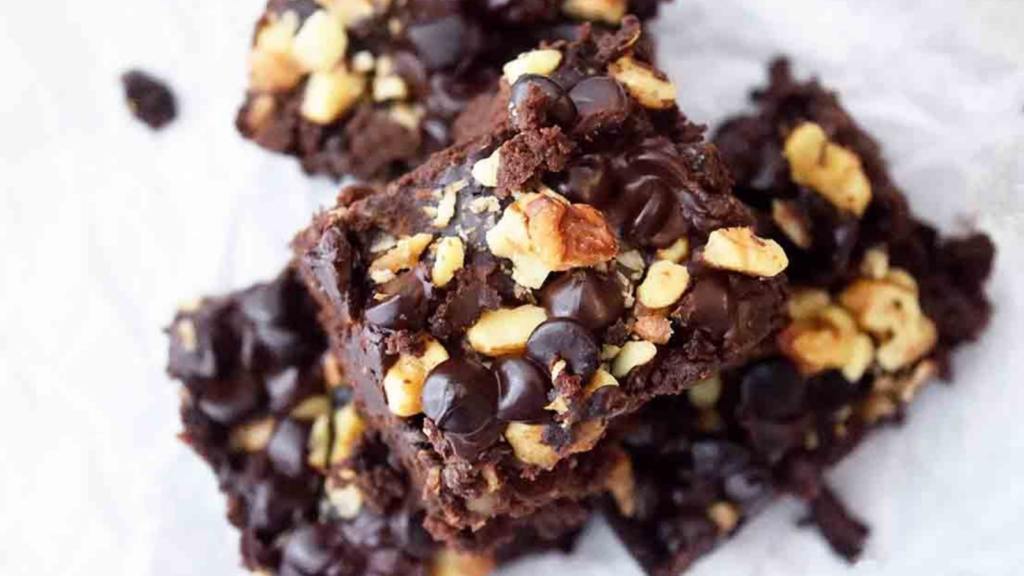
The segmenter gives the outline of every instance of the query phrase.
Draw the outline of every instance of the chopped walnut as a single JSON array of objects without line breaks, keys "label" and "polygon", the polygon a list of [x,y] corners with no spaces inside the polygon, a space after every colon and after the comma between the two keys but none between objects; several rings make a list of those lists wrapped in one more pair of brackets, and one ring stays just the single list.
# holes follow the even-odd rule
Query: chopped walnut
[{"label": "chopped walnut", "polygon": [[427,341],[423,351],[420,355],[402,354],[385,376],[383,383],[389,410],[394,414],[401,417],[410,417],[422,413],[421,393],[428,374],[434,368],[450,357],[442,344],[427,336]]},{"label": "chopped walnut", "polygon": [[625,56],[609,65],[608,69],[611,76],[624,85],[627,91],[645,107],[653,109],[666,109],[675,105],[677,96],[676,85],[664,78],[663,74],[646,64],[635,60],[629,56]]},{"label": "chopped walnut", "polygon": [[489,156],[475,162],[471,170],[473,178],[480,184],[487,187],[496,187],[498,183],[498,174],[500,167],[500,146]]},{"label": "chopped walnut", "polygon": [[781,200],[772,200],[772,214],[773,220],[782,232],[797,246],[805,250],[810,249],[813,245],[813,238],[809,229],[809,224],[796,208],[793,202]]},{"label": "chopped walnut", "polygon": [[562,11],[570,17],[582,20],[606,23],[612,25],[618,25],[627,12],[627,0],[566,0],[562,5]]},{"label": "chopped walnut", "polygon": [[436,211],[436,215],[432,225],[438,228],[444,228],[448,226],[455,214],[458,192],[465,188],[468,184],[466,180],[459,180],[446,186],[442,191],[442,196]]},{"label": "chopped walnut", "polygon": [[464,267],[465,251],[462,240],[457,237],[445,237],[439,241],[434,265],[432,269],[432,282],[439,287],[446,287],[454,277],[456,272]]},{"label": "chopped walnut", "polygon": [[560,460],[559,456],[553,448],[543,442],[543,438],[545,426],[515,422],[511,422],[505,430],[505,437],[512,448],[515,455],[522,462],[547,470],[553,469]]},{"label": "chopped walnut", "polygon": [[643,339],[654,343],[663,345],[668,343],[673,333],[673,329],[670,321],[664,317],[655,315],[646,315],[638,318],[633,326],[633,332]]},{"label": "chopped walnut", "polygon": [[523,195],[505,210],[501,219],[486,235],[487,244],[494,255],[511,259],[513,263],[513,278],[521,285],[535,289],[540,287],[550,272],[590,266],[610,260],[618,254],[618,242],[610,227],[600,212],[586,204],[571,204],[552,193],[529,193]]},{"label": "chopped walnut", "polygon": [[816,315],[831,303],[831,297],[827,291],[818,289],[800,289],[794,291],[787,303],[787,312],[791,319],[796,320],[800,320],[810,318]]},{"label": "chopped walnut", "polygon": [[717,525],[721,533],[725,534],[734,530],[738,524],[740,519],[740,513],[736,506],[728,502],[721,501],[712,505],[707,512],[708,517]]},{"label": "chopped walnut", "polygon": [[695,407],[702,410],[707,410],[712,409],[717,405],[722,393],[722,382],[720,376],[717,374],[701,382],[696,385],[687,391],[689,401]]},{"label": "chopped walnut", "polygon": [[684,237],[677,240],[670,246],[656,251],[656,255],[657,259],[662,260],[669,261],[677,264],[688,258],[690,254],[690,244],[689,239]]},{"label": "chopped walnut", "polygon": [[495,570],[495,562],[491,557],[470,555],[446,548],[442,548],[435,554],[430,567],[429,576],[487,576]]},{"label": "chopped walnut", "polygon": [[304,74],[304,70],[293,54],[292,45],[299,26],[299,21],[295,12],[286,12],[278,17],[273,17],[258,31],[249,62],[250,70],[250,86],[257,91],[268,92],[279,92],[288,90],[298,85]]},{"label": "chopped walnut", "polygon": [[263,451],[267,447],[276,427],[276,420],[270,416],[246,423],[231,430],[229,442],[232,449],[252,453]]},{"label": "chopped walnut", "polygon": [[333,415],[334,435],[330,458],[331,463],[336,465],[348,459],[353,453],[359,440],[366,429],[366,424],[357,411],[354,404],[349,404],[335,411]]},{"label": "chopped walnut", "polygon": [[361,491],[356,485],[350,484],[340,484],[332,478],[327,483],[326,495],[335,512],[342,518],[351,520],[359,516],[364,503],[364,496]]},{"label": "chopped walnut", "polygon": [[754,276],[773,277],[783,272],[788,266],[788,259],[782,248],[773,240],[760,238],[754,234],[752,229],[748,227],[728,228],[716,230],[711,233],[703,255],[704,261],[716,268],[733,271]]},{"label": "chopped walnut", "polygon": [[915,362],[925,356],[934,348],[938,338],[936,325],[922,312],[917,294],[903,283],[893,282],[887,278],[883,280],[861,279],[856,281],[841,293],[839,302],[852,313],[858,325],[881,341],[878,351],[877,359],[880,366],[887,371],[894,372]]},{"label": "chopped walnut", "polygon": [[645,341],[629,341],[622,346],[621,350],[614,360],[612,366],[612,374],[617,378],[626,377],[633,368],[644,365],[653,360],[657,353],[657,348],[655,344]]},{"label": "chopped walnut", "polygon": [[521,54],[515,59],[505,64],[503,68],[504,77],[510,85],[515,83],[521,75],[533,74],[546,76],[557,69],[562,60],[562,52],[552,49],[538,49]]},{"label": "chopped walnut", "polygon": [[312,421],[320,416],[329,412],[331,406],[329,398],[325,395],[316,395],[308,398],[292,409],[290,416],[300,421]]},{"label": "chopped walnut", "polygon": [[307,457],[307,463],[310,467],[323,473],[327,470],[329,457],[331,428],[330,417],[327,413],[323,413],[313,423],[307,443],[308,456]]},{"label": "chopped walnut", "polygon": [[613,498],[620,513],[627,518],[636,515],[636,482],[632,462],[628,454],[623,449],[616,450],[615,461],[609,474],[606,486]]},{"label": "chopped walnut", "polygon": [[862,218],[872,199],[872,187],[856,154],[846,148],[831,142],[823,129],[817,124],[805,122],[794,129],[785,142],[784,154],[790,164],[791,176],[796,183],[809,187],[820,194],[836,207]]},{"label": "chopped walnut", "polygon": [[348,39],[343,23],[331,12],[324,10],[318,10],[309,16],[295,37],[292,43],[292,51],[299,64],[307,71],[329,71],[339,64],[347,49]]},{"label": "chopped walnut", "polygon": [[859,332],[852,318],[841,308],[834,306],[826,306],[810,317],[796,321],[787,327],[778,337],[779,346],[783,353],[796,363],[804,374],[811,375],[818,374],[830,369],[840,369],[850,382],[859,381],[873,362],[875,351],[873,342],[870,337]]},{"label": "chopped walnut", "polygon": [[411,268],[417,264],[421,255],[433,240],[433,234],[420,233],[413,236],[400,239],[393,248],[380,257],[373,261],[369,268],[371,279],[377,283],[384,283],[394,278],[397,272]]},{"label": "chopped walnut", "polygon": [[[329,9],[346,27],[350,28],[356,24],[373,16],[375,11],[374,0],[315,0],[320,4]],[[387,1],[382,7],[386,8]]]},{"label": "chopped walnut", "polygon": [[366,78],[361,74],[352,72],[343,66],[339,66],[332,70],[312,73],[307,82],[300,109],[301,115],[311,122],[323,125],[331,124],[352,108],[366,91]]},{"label": "chopped walnut", "polygon": [[690,286],[690,274],[685,266],[665,260],[660,260],[651,265],[644,280],[637,288],[637,300],[647,308],[655,309],[668,307],[677,302]]},{"label": "chopped walnut", "polygon": [[548,318],[544,309],[533,305],[524,305],[519,307],[485,311],[473,326],[469,328],[466,335],[471,347],[478,352],[491,357],[520,352],[525,349],[527,340],[536,328]]}]

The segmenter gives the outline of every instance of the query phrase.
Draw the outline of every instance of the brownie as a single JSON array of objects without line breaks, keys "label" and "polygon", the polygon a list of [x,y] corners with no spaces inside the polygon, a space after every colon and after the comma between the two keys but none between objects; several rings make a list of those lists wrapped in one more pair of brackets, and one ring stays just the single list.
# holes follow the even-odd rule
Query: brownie
[{"label": "brownie", "polygon": [[241,551],[245,566],[254,572],[284,576],[349,576],[374,575],[484,576],[498,561],[546,549],[569,549],[589,510],[579,505],[577,515],[516,526],[510,543],[493,556],[473,557],[460,554],[435,542],[424,529],[422,505],[377,435],[368,431],[351,401],[351,391],[339,381],[336,365],[327,351],[326,339],[316,320],[314,303],[292,272],[285,272],[273,281],[221,297],[204,299],[180,311],[171,327],[169,373],[183,384],[181,414],[184,430],[180,437],[211,466],[227,499],[229,521],[241,530]]},{"label": "brownie", "polygon": [[380,430],[424,494],[430,530],[436,537],[469,549],[488,547],[506,519],[526,517],[559,501],[601,493],[620,456],[609,446],[596,446],[608,422],[659,395],[679,393],[758,348],[781,324],[786,291],[786,256],[777,243],[754,235],[754,214],[731,194],[731,181],[717,149],[703,139],[703,128],[688,121],[674,103],[675,86],[650,63],[638,21],[629,17],[614,35],[583,26],[576,40],[554,42],[509,62],[497,92],[472,110],[480,135],[436,154],[417,170],[383,187],[348,187],[340,193],[336,207],[323,213],[294,240],[297,266],[318,302],[343,374],[374,429]]},{"label": "brownie", "polygon": [[451,123],[472,98],[489,89],[500,75],[500,65],[544,39],[551,40],[575,34],[575,21],[590,20],[605,28],[618,23],[627,10],[647,18],[654,16],[660,0],[411,0],[399,3],[386,0],[270,0],[254,32],[248,91],[235,123],[242,134],[267,149],[297,157],[306,171],[338,177],[350,174],[366,179],[403,173],[430,153],[452,144]]},{"label": "brownie", "polygon": [[133,116],[154,130],[162,129],[173,121],[177,115],[177,103],[175,95],[165,82],[141,70],[130,70],[122,75],[121,79],[125,100]]},{"label": "brownie", "polygon": [[988,322],[991,306],[983,290],[994,259],[994,244],[983,234],[946,240],[914,216],[903,194],[892,181],[878,145],[843,109],[836,95],[815,82],[795,82],[784,60],[772,64],[769,87],[754,93],[756,113],[729,119],[715,137],[736,178],[736,193],[758,213],[759,231],[783,244],[791,259],[789,274],[795,286],[787,307],[789,320],[778,336],[746,363],[728,369],[680,397],[656,401],[618,431],[632,469],[610,510],[617,533],[651,576],[677,575],[715,547],[780,494],[791,494],[807,503],[806,523],[817,527],[840,556],[854,562],[862,552],[869,532],[866,524],[847,508],[823,478],[823,471],[847,455],[875,429],[904,421],[908,405],[931,379],[950,373],[950,351],[977,338]]}]

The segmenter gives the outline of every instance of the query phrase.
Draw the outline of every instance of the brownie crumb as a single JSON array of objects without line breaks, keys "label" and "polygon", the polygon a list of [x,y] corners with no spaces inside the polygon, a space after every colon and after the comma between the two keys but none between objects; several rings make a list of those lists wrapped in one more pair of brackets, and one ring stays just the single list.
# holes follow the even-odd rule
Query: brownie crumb
[{"label": "brownie crumb", "polygon": [[125,98],[129,108],[133,115],[154,130],[162,129],[173,121],[177,114],[177,108],[176,97],[166,83],[145,72],[138,70],[131,70],[122,75],[121,79],[125,94]]}]

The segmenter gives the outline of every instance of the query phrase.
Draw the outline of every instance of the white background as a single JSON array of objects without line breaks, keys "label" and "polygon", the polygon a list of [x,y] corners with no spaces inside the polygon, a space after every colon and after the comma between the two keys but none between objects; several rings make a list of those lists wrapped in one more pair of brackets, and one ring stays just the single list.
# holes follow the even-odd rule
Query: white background
[{"label": "white background", "polygon": [[[286,243],[317,206],[331,199],[334,184],[304,178],[294,163],[264,153],[239,139],[231,124],[245,81],[244,63],[251,26],[262,7],[262,0],[10,0],[0,21],[0,390],[0,575],[73,575],[178,576],[239,574],[235,535],[223,520],[223,503],[209,471],[173,437],[178,430],[175,388],[164,375],[165,339],[161,332],[180,299],[239,287],[274,274],[287,259]],[[815,535],[793,527],[800,507],[783,502],[693,572],[697,575],[851,575],[1008,576],[1022,572],[1024,521],[1024,351],[1022,343],[1024,263],[1024,0],[850,0],[846,1],[680,0],[657,26],[663,59],[679,86],[684,109],[696,120],[712,122],[743,108],[747,89],[764,81],[763,64],[776,51],[793,54],[801,74],[815,72],[841,91],[849,108],[883,142],[897,177],[918,209],[950,231],[976,225],[991,232],[1002,249],[992,293],[999,311],[984,343],[961,354],[955,389],[929,389],[904,431],[882,435],[832,474],[842,493],[876,528],[864,561],[853,570],[838,561]],[[141,66],[169,79],[180,96],[181,117],[170,129],[155,135],[128,118],[117,77],[129,66]],[[549,558],[514,569],[510,574],[640,574],[603,526],[596,527],[572,562]]]}]

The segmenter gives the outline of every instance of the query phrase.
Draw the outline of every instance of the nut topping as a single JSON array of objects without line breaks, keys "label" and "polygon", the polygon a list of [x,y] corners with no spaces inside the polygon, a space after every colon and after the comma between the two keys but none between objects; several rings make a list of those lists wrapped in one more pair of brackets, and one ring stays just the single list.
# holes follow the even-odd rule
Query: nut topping
[{"label": "nut topping", "polygon": [[748,227],[726,228],[713,231],[704,250],[703,260],[713,267],[737,272],[753,276],[774,277],[783,272],[788,266],[788,259],[782,248],[773,240],[760,238],[754,234],[752,229]]},{"label": "nut topping", "polygon": [[675,105],[677,96],[676,86],[665,78],[662,74],[646,64],[639,62],[629,56],[625,56],[608,66],[609,74],[623,85],[629,93],[645,107],[653,109],[666,109]]},{"label": "nut topping", "polygon": [[421,355],[401,354],[399,358],[386,374],[383,383],[388,406],[392,413],[401,417],[410,417],[419,414],[423,411],[421,395],[428,373],[434,368],[449,358],[448,354],[443,345],[428,336],[425,348]]},{"label": "nut topping", "polygon": [[303,97],[300,112],[304,118],[314,123],[325,125],[332,123],[339,118],[354,106],[366,91],[366,80],[363,75],[351,72],[342,65],[330,71],[322,72],[315,72],[309,77]]},{"label": "nut topping", "polygon": [[477,182],[482,185],[488,187],[496,187],[498,182],[498,173],[500,166],[500,146],[491,155],[476,162],[472,168],[472,175]]},{"label": "nut topping", "polygon": [[432,281],[436,287],[445,287],[453,279],[456,272],[464,267],[465,252],[462,240],[458,237],[445,237],[438,242],[435,262],[432,271]]},{"label": "nut topping", "polygon": [[326,10],[318,10],[309,17],[298,32],[292,43],[292,51],[297,62],[307,71],[328,71],[335,67],[340,62],[346,51],[348,44],[348,39],[344,27],[338,18]]},{"label": "nut topping", "polygon": [[478,352],[493,357],[525,351],[528,339],[535,329],[548,318],[544,309],[536,306],[525,305],[517,308],[507,308],[485,311],[478,320],[467,332],[467,338],[472,348]]},{"label": "nut topping", "polygon": [[629,341],[622,346],[621,350],[614,360],[612,367],[612,374],[617,378],[622,378],[628,375],[633,368],[644,365],[653,360],[657,353],[657,348],[655,344],[645,341]]},{"label": "nut topping", "polygon": [[505,64],[503,68],[504,76],[509,85],[514,85],[521,75],[532,74],[546,76],[555,71],[558,67],[562,60],[562,52],[552,49],[539,49],[521,54],[515,59]]},{"label": "nut topping", "polygon": [[602,22],[612,25],[618,25],[627,12],[627,0],[565,0],[562,6],[562,12],[573,18],[589,21]]},{"label": "nut topping", "polygon": [[434,239],[432,234],[421,233],[413,236],[400,239],[394,247],[389,250],[382,256],[373,261],[369,269],[370,275],[375,283],[384,283],[394,278],[397,272],[411,268],[417,264],[422,253]]},{"label": "nut topping", "polygon": [[649,267],[645,280],[637,287],[637,298],[645,307],[653,309],[664,308],[670,306],[679,300],[689,287],[690,281],[690,276],[686,267],[666,260],[659,260]]},{"label": "nut topping", "polygon": [[830,142],[824,130],[817,124],[805,122],[793,130],[785,142],[784,154],[790,164],[791,176],[796,183],[811,188],[823,196],[837,208],[851,213],[862,218],[872,199],[872,188],[857,155],[847,148]]}]

